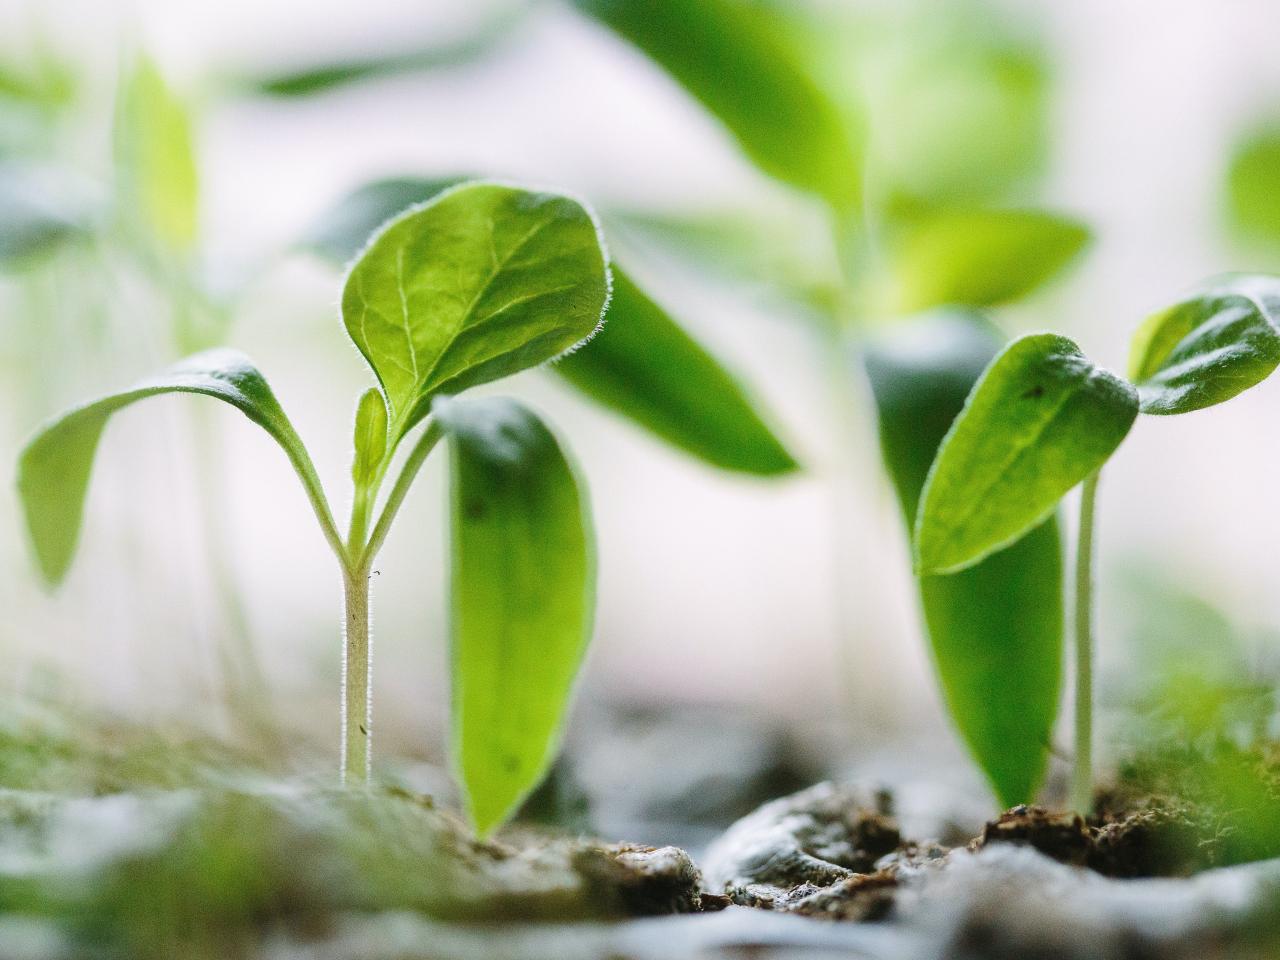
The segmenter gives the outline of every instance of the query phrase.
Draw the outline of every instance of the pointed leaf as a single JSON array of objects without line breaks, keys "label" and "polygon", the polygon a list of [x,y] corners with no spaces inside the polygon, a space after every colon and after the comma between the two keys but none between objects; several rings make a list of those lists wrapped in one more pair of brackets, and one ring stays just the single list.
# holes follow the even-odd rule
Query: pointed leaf
[{"label": "pointed leaf", "polygon": [[860,194],[860,158],[839,111],[813,81],[777,22],[761,7],[728,0],[661,0],[644,4],[623,0],[574,0],[578,9],[604,24],[648,55],[725,125],[759,169],[787,183],[820,196],[843,214],[855,208]]},{"label": "pointed leaf", "polygon": [[593,216],[577,201],[561,196],[484,183],[462,185],[393,220],[372,241],[348,274],[341,305],[347,330],[377,375],[387,399],[394,441],[428,412],[432,397],[497,379],[555,358],[590,336],[600,324],[608,297],[609,279],[602,242]]},{"label": "pointed leaf", "polygon": [[78,407],[42,428],[24,449],[19,460],[18,488],[34,550],[43,576],[51,585],[62,581],[73,559],[81,525],[84,503],[97,446],[109,418],[120,409],[144,398],[171,393],[203,394],[230,403],[263,428],[281,445],[313,495],[320,489],[307,452],[262,375],[242,353],[221,349],[194,355],[123,391]]},{"label": "pointed leaf", "polygon": [[607,323],[589,345],[558,362],[553,369],[595,400],[627,416],[665,440],[720,468],[762,475],[775,475],[796,470],[797,464],[762,419],[738,382],[710,355],[649,298],[622,271],[615,267],[613,295],[607,315]]},{"label": "pointed leaf", "polygon": [[944,210],[903,228],[896,242],[890,244],[889,268],[882,297],[884,308],[895,313],[909,313],[941,305],[989,306],[1020,299],[1059,273],[1078,255],[1089,239],[1089,230],[1077,221],[1038,211],[990,210]]},{"label": "pointed leaf", "polygon": [[1000,353],[980,378],[940,447],[922,493],[915,536],[917,571],[924,574],[954,573],[1003,548],[1046,519],[1069,490],[1102,467],[1127,434],[1138,412],[1138,393],[1129,383],[1092,364],[1070,339],[1052,334],[1034,334],[1017,339]]},{"label": "pointed leaf", "polygon": [[[1060,699],[1063,626],[1062,562],[1057,519],[1052,517],[1006,549],[955,575],[921,577],[919,583],[923,612],[934,661],[950,715],[1004,808],[1033,800],[1047,769],[1049,743]],[[982,316],[959,311],[946,311],[926,316],[881,334],[867,349],[865,360],[879,415],[880,438],[885,462],[899,497],[908,530],[912,528],[921,490],[936,450],[980,374],[999,349],[1000,337]]]},{"label": "pointed leaf", "polygon": [[505,820],[543,777],[555,754],[574,682],[592,633],[595,582],[594,544],[586,493],[556,439],[539,418],[514,401],[501,397],[436,403],[437,416],[451,438],[452,564],[452,705],[454,760],[465,790],[469,817],[482,837]]},{"label": "pointed leaf", "polygon": [[140,59],[122,83],[117,110],[115,135],[119,197],[127,218],[145,233],[157,247],[184,253],[193,249],[197,234],[198,183],[190,117],[184,103],[171,91],[153,61]]},{"label": "pointed leaf", "polygon": [[410,207],[427,201],[448,189],[473,178],[457,176],[435,178],[415,177],[397,177],[374,180],[357,188],[339,200],[319,217],[301,241],[301,247],[338,264],[347,263],[362,250],[376,231],[394,217]]},{"label": "pointed leaf", "polygon": [[1222,403],[1267,378],[1280,362],[1280,278],[1263,275],[1240,275],[1218,278],[1193,297],[1150,317],[1134,335],[1131,351],[1130,374],[1138,388],[1142,412],[1149,414],[1179,414]]}]

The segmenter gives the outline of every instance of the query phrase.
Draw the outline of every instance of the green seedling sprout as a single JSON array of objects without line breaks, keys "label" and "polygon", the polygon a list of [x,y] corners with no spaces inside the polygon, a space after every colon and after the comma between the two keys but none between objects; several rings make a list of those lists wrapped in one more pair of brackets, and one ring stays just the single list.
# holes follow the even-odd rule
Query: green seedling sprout
[{"label": "green seedling sprout", "polygon": [[[50,585],[63,580],[74,556],[95,450],[111,414],[143,398],[177,392],[204,395],[230,403],[269,433],[293,465],[341,571],[345,612],[342,713],[342,779],[363,784],[371,778],[371,672],[369,582],[373,564],[423,463],[441,440],[449,440],[451,489],[451,651],[453,755],[475,829],[484,835],[506,819],[545,772],[554,753],[575,677],[591,634],[595,576],[593,539],[585,490],[555,436],[533,412],[505,397],[457,398],[463,391],[562,356],[597,332],[610,296],[608,260],[594,215],[572,198],[492,183],[471,183],[455,187],[395,218],[376,233],[347,273],[342,299],[344,326],[378,380],[357,402],[352,467],[353,503],[347,537],[341,536],[309,454],[261,373],[239,352],[220,348],[194,355],[133,387],[77,408],[41,429],[20,455],[18,485],[38,566]],[[402,447],[408,450],[384,495]]]},{"label": "green seedling sprout", "polygon": [[1089,813],[1092,799],[1095,508],[1100,472],[1130,431],[1139,413],[1162,416],[1186,413],[1222,403],[1267,378],[1280,361],[1280,278],[1258,275],[1233,275],[1210,281],[1191,297],[1150,317],[1134,334],[1127,380],[1095,366],[1070,339],[1050,333],[1025,335],[1008,345],[985,369],[940,445],[922,491],[915,532],[915,563],[920,576],[955,575],[1008,548],[1049,519],[1066,492],[1081,486],[1074,578],[1075,752],[1070,803],[1077,812]]}]

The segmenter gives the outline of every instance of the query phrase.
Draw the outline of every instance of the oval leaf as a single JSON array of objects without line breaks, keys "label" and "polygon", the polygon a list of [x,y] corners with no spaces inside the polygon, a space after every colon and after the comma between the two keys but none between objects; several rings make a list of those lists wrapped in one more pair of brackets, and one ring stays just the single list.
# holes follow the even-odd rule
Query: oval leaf
[{"label": "oval leaf", "polygon": [[1050,333],[1019,337],[995,358],[974,388],[939,449],[924,488],[916,522],[915,543],[917,571],[923,574],[954,573],[1007,546],[1047,518],[1065,493],[1102,467],[1130,430],[1138,411],[1137,392],[1129,383],[1092,364],[1071,340]]},{"label": "oval leaf", "polygon": [[585,491],[551,431],[530,411],[506,397],[436,403],[437,417],[451,437],[452,571],[451,597],[453,757],[466,794],[468,814],[482,837],[504,821],[544,776],[555,754],[574,682],[592,633],[595,579],[594,546]]},{"label": "oval leaf", "polygon": [[46,581],[54,586],[64,578],[73,558],[81,526],[83,507],[98,442],[110,416],[120,409],[144,398],[171,393],[189,393],[207,395],[231,404],[264,429],[282,446],[312,495],[322,497],[310,458],[263,376],[241,352],[221,349],[194,355],[125,390],[74,409],[42,428],[24,449],[19,459],[18,489],[39,567]]},{"label": "oval leaf", "polygon": [[782,28],[763,7],[727,0],[664,0],[654,3],[636,3],[631,0],[575,0],[577,8],[605,25],[648,55],[724,124],[758,168],[787,183],[820,196],[841,213],[855,208],[860,196],[860,159],[839,111],[810,77],[782,35]]},{"label": "oval leaf", "polygon": [[198,181],[190,118],[186,107],[170,89],[152,60],[141,59],[122,83],[117,110],[115,133],[118,189],[125,214],[159,249],[187,252],[194,246],[197,234]]},{"label": "oval leaf", "polygon": [[882,297],[883,307],[893,313],[908,313],[943,305],[989,306],[1020,299],[1062,271],[1082,250],[1090,236],[1086,227],[1077,221],[1038,211],[990,210],[955,210],[938,213],[903,228],[896,242],[890,244],[888,279]]},{"label": "oval leaf", "polygon": [[590,336],[600,324],[608,297],[609,279],[601,237],[592,215],[579,203],[566,197],[492,184],[467,184],[441,194],[425,206],[407,212],[387,225],[372,241],[348,274],[341,305],[347,330],[375,372],[387,398],[394,441],[427,413],[432,397],[494,380],[555,358]]},{"label": "oval leaf", "polygon": [[608,322],[586,349],[577,351],[556,364],[554,370],[591,398],[627,416],[665,440],[718,467],[758,475],[777,475],[795,470],[798,465],[766,425],[736,380],[615,266],[613,296],[607,314]]},{"label": "oval leaf", "polygon": [[1137,385],[1143,413],[1160,415],[1184,413],[1224,402],[1268,377],[1280,362],[1280,278],[1261,275],[1229,276],[1210,283],[1201,293],[1151,317],[1136,331],[1131,348],[1130,375]]},{"label": "oval leaf", "polygon": [[[921,577],[919,586],[926,629],[947,708],[959,732],[1005,808],[1033,800],[1047,770],[1049,744],[1060,701],[1063,624],[1062,561],[1057,520],[1052,517],[1008,548],[955,575]],[[979,315],[956,310],[926,316],[880,335],[866,350],[865,363],[876,401],[882,452],[910,531],[927,473],[938,447],[980,374],[999,349],[1000,339],[990,324]]]}]

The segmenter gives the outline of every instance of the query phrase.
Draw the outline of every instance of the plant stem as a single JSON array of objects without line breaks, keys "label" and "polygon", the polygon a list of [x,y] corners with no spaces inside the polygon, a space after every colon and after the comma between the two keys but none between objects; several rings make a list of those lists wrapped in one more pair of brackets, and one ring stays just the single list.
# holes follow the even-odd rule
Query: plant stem
[{"label": "plant stem", "polygon": [[1083,817],[1091,813],[1092,803],[1093,638],[1094,604],[1094,530],[1096,497],[1099,474],[1095,474],[1084,481],[1081,491],[1075,576],[1074,619],[1075,645],[1075,759],[1070,800],[1072,808]]},{"label": "plant stem", "polygon": [[367,566],[361,565],[344,571],[345,627],[342,666],[342,715],[341,782],[363,784],[369,781],[371,773],[371,700],[372,688],[369,602],[369,572]]}]

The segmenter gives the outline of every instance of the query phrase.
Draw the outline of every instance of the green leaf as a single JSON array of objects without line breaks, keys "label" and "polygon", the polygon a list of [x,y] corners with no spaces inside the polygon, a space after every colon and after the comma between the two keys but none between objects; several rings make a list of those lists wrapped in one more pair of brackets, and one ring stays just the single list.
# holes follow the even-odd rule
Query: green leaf
[{"label": "green leaf", "polygon": [[839,111],[812,80],[784,33],[785,28],[761,7],[730,0],[660,0],[643,4],[626,0],[575,0],[576,8],[604,24],[648,55],[725,125],[758,168],[786,183],[821,196],[842,214],[856,208],[860,195],[860,158]]},{"label": "green leaf", "polygon": [[[1006,549],[955,575],[921,577],[918,584],[933,658],[950,715],[1004,807],[1032,801],[1047,769],[1049,744],[1060,698],[1063,627],[1062,562],[1057,520],[1052,517]],[[1000,337],[980,315],[960,311],[934,313],[882,333],[867,347],[865,363],[877,405],[882,452],[900,501],[908,530],[913,526],[920,493],[937,449],[975,382],[1000,347]]]},{"label": "green leaf", "polygon": [[552,368],[590,397],[624,415],[674,445],[718,467],[752,474],[773,475],[790,472],[798,466],[762,419],[738,382],[711,356],[615,266],[613,296],[607,314],[607,323],[586,349],[575,351]]},{"label": "green leaf", "polygon": [[369,388],[361,397],[358,404],[354,429],[354,455],[352,467],[352,478],[358,486],[366,486],[373,480],[386,453],[388,444],[388,421],[384,398],[376,388]]},{"label": "green leaf", "polygon": [[1280,278],[1263,275],[1233,275],[1210,281],[1198,294],[1147,319],[1134,335],[1131,348],[1130,375],[1137,385],[1142,412],[1149,414],[1178,414],[1200,409],[1226,401],[1267,378],[1280,362]]},{"label": "green leaf", "polygon": [[115,139],[119,199],[127,220],[144,234],[160,251],[186,253],[194,247],[198,229],[198,181],[190,118],[186,106],[168,86],[152,60],[141,58],[122,82],[117,107]]},{"label": "green leaf", "polygon": [[595,578],[594,542],[586,493],[555,437],[535,415],[511,399],[489,397],[477,400],[436,402],[435,412],[451,438],[452,569],[452,704],[454,761],[466,793],[468,814],[482,837],[506,819],[544,776],[555,754],[576,677],[592,634]]},{"label": "green leaf", "polygon": [[1245,241],[1280,247],[1280,126],[1269,126],[1249,133],[1237,144],[1231,157],[1226,180],[1225,211],[1229,226]]},{"label": "green leaf", "polygon": [[306,97],[330,92],[351,85],[412,72],[428,71],[457,66],[483,57],[513,33],[534,5],[527,2],[515,2],[484,18],[473,28],[452,39],[430,43],[400,52],[388,54],[382,51],[362,57],[358,56],[245,78],[235,84],[247,92],[276,97]]},{"label": "green leaf", "polygon": [[86,493],[99,440],[111,414],[141,399],[174,392],[206,395],[231,404],[264,429],[280,444],[307,486],[317,512],[328,512],[307,452],[262,375],[241,352],[221,349],[194,355],[125,390],[73,409],[42,428],[23,450],[19,460],[18,489],[35,554],[44,579],[53,586],[62,581],[71,563],[79,536]]},{"label": "green leaf", "polygon": [[609,278],[601,236],[591,213],[576,201],[562,196],[485,183],[462,185],[395,219],[377,234],[348,274],[341,304],[347,330],[375,372],[388,402],[393,442],[425,415],[435,394],[453,394],[555,358],[590,336],[601,322],[608,297]]},{"label": "green leaf", "polygon": [[377,229],[411,206],[425,202],[448,189],[473,178],[453,176],[440,178],[402,177],[379,179],[360,186],[342,198],[319,217],[301,241],[303,248],[336,263],[346,263],[359,253]]},{"label": "green leaf", "polygon": [[1086,226],[1076,221],[1040,211],[972,209],[940,211],[904,227],[890,245],[888,270],[880,296],[882,308],[894,313],[910,313],[942,305],[990,306],[1019,299],[1062,271],[1081,251],[1091,236]]},{"label": "green leaf", "polygon": [[1047,518],[1068,490],[1100,469],[1128,433],[1138,412],[1138,392],[1127,382],[1092,364],[1071,340],[1054,334],[1034,334],[1017,339],[1000,353],[979,380],[940,447],[923,490],[915,534],[917,572],[924,574],[955,573],[1004,548]]}]

